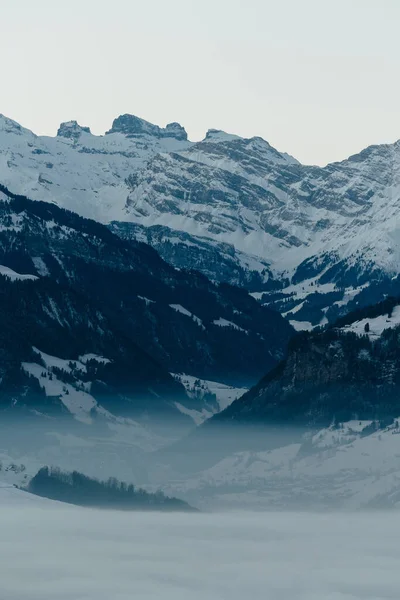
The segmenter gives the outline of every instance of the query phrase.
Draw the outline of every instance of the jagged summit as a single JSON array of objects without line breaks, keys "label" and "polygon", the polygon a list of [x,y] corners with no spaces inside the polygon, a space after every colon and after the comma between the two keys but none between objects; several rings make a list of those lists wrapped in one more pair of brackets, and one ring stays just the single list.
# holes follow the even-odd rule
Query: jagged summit
[{"label": "jagged summit", "polygon": [[0,113],[0,131],[3,131],[7,133],[21,133],[25,131],[27,132],[30,131],[24,128],[17,122]]},{"label": "jagged summit", "polygon": [[[171,123],[163,128],[130,114],[123,114],[115,119],[108,135],[90,135],[88,129],[73,121],[61,124],[57,137],[38,136],[5,117],[0,117],[0,182],[16,192],[38,200],[48,201],[104,223],[115,221],[132,223],[131,234],[143,229],[165,258],[180,268],[197,268],[211,278],[245,286],[257,293],[283,285],[285,291],[278,309],[308,327],[331,315],[332,297],[326,296],[326,305],[311,315],[300,285],[303,281],[313,280],[306,288],[311,295],[317,290],[351,289],[363,286],[374,276],[378,281],[398,275],[400,262],[399,212],[400,143],[372,146],[346,160],[323,167],[302,165],[290,156],[277,150],[261,137],[242,137],[211,128],[203,141],[189,142],[181,124]],[[353,296],[336,293],[334,308],[341,309]],[[321,303],[324,298],[315,296],[315,302]]]},{"label": "jagged summit", "polygon": [[225,141],[229,141],[235,139],[240,139],[238,135],[228,133],[222,130],[214,129],[213,128],[208,130],[205,137],[203,141],[220,141],[224,142]]},{"label": "jagged summit", "polygon": [[278,161],[294,164],[301,164],[295,158],[288,154],[277,150],[267,141],[263,138],[259,136],[255,136],[248,138],[244,138],[236,134],[229,133],[218,129],[209,129],[204,139],[201,143],[216,144],[230,144],[231,142],[235,145],[240,145],[251,152],[259,152],[263,153],[263,160]]},{"label": "jagged summit", "polygon": [[184,128],[180,124],[175,122],[168,124],[164,129],[145,120],[130,114],[124,114],[114,119],[112,127],[106,134],[117,133],[123,133],[128,136],[139,136],[146,135],[158,138],[174,138],[180,140],[187,140],[187,134]]},{"label": "jagged summit", "polygon": [[177,122],[174,122],[167,124],[165,130],[161,130],[166,132],[166,136],[164,137],[173,137],[179,140],[187,140],[188,138],[185,128],[178,123]]},{"label": "jagged summit", "polygon": [[57,132],[57,137],[62,137],[75,139],[79,137],[83,132],[91,134],[91,132],[89,127],[80,126],[75,119],[70,121],[61,123],[59,128]]}]

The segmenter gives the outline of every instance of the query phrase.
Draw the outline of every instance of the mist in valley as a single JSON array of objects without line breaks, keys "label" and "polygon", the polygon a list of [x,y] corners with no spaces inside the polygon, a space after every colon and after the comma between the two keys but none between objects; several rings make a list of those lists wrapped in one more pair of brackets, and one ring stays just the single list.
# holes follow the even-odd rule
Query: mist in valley
[{"label": "mist in valley", "polygon": [[[183,430],[169,422],[152,428],[152,420],[111,428],[99,418],[88,425],[69,418],[43,420],[25,416],[5,421],[0,430],[1,483],[0,488],[0,596],[8,600],[127,600],[133,597],[172,600],[263,599],[292,600],[380,600],[398,597],[397,565],[400,555],[396,525],[399,496],[397,457],[398,423],[394,421],[378,429],[373,421],[353,420],[342,423],[323,423],[311,428],[293,424],[258,425],[216,424],[215,420]],[[111,504],[100,509],[72,505],[67,495],[59,502],[24,491],[43,464],[101,479],[116,478],[152,494],[162,490],[167,497],[182,500],[200,512],[162,512],[153,506],[152,510],[113,510]]]},{"label": "mist in valley", "polygon": [[379,512],[342,513],[292,512],[243,512],[190,514],[128,513],[77,508],[34,497],[9,488],[0,488],[0,526],[1,530],[0,555],[1,597],[10,600],[64,600],[70,599],[101,600],[127,600],[133,598],[176,600],[258,599],[297,600],[375,600],[398,598],[398,584],[397,567],[400,557],[395,514]]}]

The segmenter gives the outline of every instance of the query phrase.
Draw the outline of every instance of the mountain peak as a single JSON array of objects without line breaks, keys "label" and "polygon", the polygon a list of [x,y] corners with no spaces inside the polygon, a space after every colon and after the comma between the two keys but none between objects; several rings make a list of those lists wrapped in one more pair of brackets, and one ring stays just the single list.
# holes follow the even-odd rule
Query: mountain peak
[{"label": "mountain peak", "polygon": [[57,137],[63,137],[73,139],[77,139],[83,132],[91,134],[90,128],[81,126],[74,120],[70,121],[61,123],[59,128],[57,132]]},{"label": "mountain peak", "polygon": [[0,113],[0,130],[4,130],[4,131],[9,133],[11,132],[15,133],[20,134],[24,131],[27,131],[20,124],[13,120]]},{"label": "mountain peak", "polygon": [[135,137],[138,136],[146,135],[158,138],[166,138],[168,137],[180,140],[187,140],[187,134],[184,128],[178,123],[174,122],[169,124],[164,128],[162,128],[136,116],[129,114],[124,114],[114,119],[112,127],[106,134],[117,133],[122,133],[126,135]]},{"label": "mountain peak", "polygon": [[238,135],[228,133],[224,131],[216,129],[209,129],[207,132],[205,137],[203,141],[207,141],[220,142],[229,141],[235,139],[240,139]]},{"label": "mountain peak", "polygon": [[177,122],[173,122],[168,124],[167,123],[165,130],[162,130],[166,133],[165,137],[173,137],[179,140],[181,140],[186,141],[188,138],[187,133],[184,127],[178,123]]}]

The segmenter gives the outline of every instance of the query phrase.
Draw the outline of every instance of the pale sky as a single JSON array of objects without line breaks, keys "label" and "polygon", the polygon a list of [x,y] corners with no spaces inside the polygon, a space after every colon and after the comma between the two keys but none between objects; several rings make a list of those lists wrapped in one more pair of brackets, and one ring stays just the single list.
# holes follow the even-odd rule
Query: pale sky
[{"label": "pale sky", "polygon": [[320,164],[344,158],[371,144],[396,141],[400,136],[400,0],[0,0],[2,30],[0,35],[1,77],[0,112],[40,134],[54,135],[60,122],[75,119],[98,135],[110,128],[113,118],[123,113],[131,113],[162,126],[171,121],[179,121],[187,130],[191,140],[200,140],[211,127],[248,137],[259,134],[279,150],[288,152],[303,162]]}]

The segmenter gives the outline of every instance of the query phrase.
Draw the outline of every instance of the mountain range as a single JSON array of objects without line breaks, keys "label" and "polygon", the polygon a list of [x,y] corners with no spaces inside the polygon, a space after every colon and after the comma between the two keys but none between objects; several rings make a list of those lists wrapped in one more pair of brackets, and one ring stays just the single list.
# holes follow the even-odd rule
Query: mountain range
[{"label": "mountain range", "polygon": [[[304,165],[259,137],[247,139],[213,129],[199,142],[189,142],[185,129],[175,122],[162,128],[131,115],[120,115],[106,134],[98,137],[74,121],[61,124],[55,137],[38,136],[11,120],[0,115],[0,390],[1,430],[9,455],[25,461],[27,448],[20,436],[10,434],[15,419],[25,419],[29,426],[36,470],[54,456],[62,468],[81,471],[104,480],[104,457],[117,467],[118,475],[151,487],[163,482],[165,490],[197,505],[203,496],[218,505],[220,493],[233,504],[246,488],[271,503],[290,503],[291,481],[307,503],[314,489],[321,504],[342,501],[376,504],[397,501],[397,474],[383,499],[379,485],[367,501],[359,489],[381,470],[391,476],[396,468],[379,454],[372,474],[360,459],[382,439],[393,452],[400,414],[400,337],[399,169],[400,143],[370,147],[349,159],[322,167]],[[342,455],[354,466],[355,486],[343,471]],[[325,467],[335,473],[330,480]]]},{"label": "mountain range", "polygon": [[399,288],[398,206],[399,202],[399,144],[372,146],[341,162],[321,167],[302,165],[288,154],[279,152],[261,137],[247,139],[210,129],[202,142],[190,142],[183,127],[174,122],[164,129],[131,115],[123,115],[115,119],[110,130],[103,136],[92,135],[88,127],[81,127],[74,121],[61,124],[56,137],[37,136],[10,119],[0,116],[0,181],[13,192],[37,200],[48,201],[108,225],[123,238],[141,240],[154,246],[164,259],[179,268],[199,270],[213,280],[239,285],[260,296],[263,302],[278,309],[300,330],[327,321],[332,322],[347,310],[379,300],[389,287]]}]

